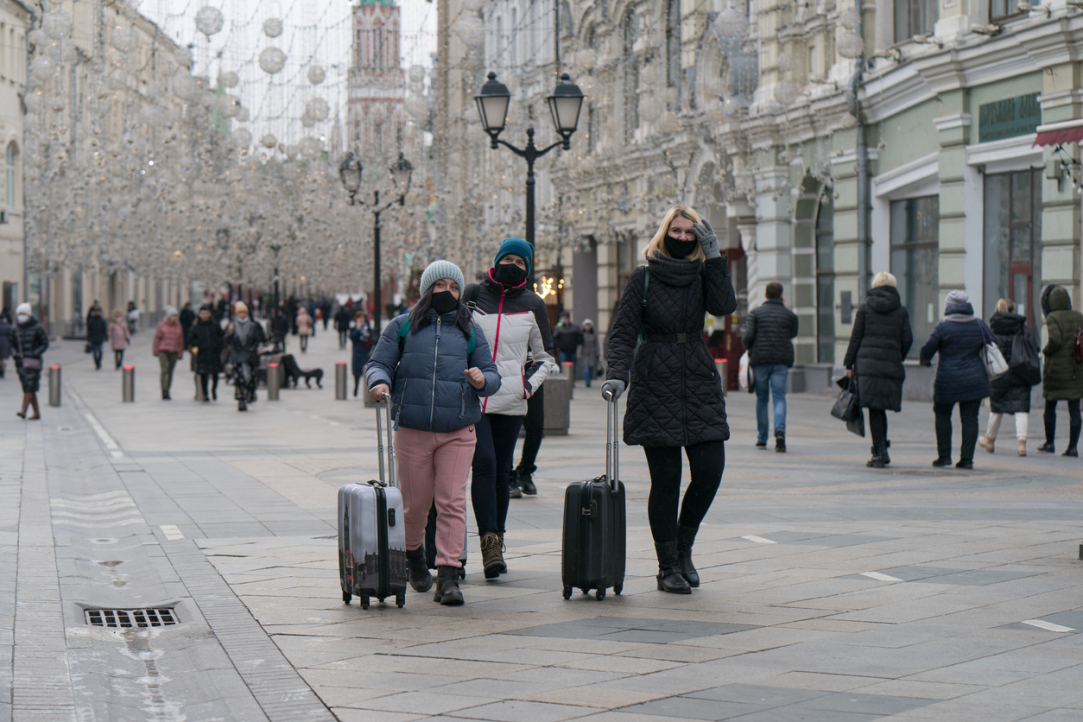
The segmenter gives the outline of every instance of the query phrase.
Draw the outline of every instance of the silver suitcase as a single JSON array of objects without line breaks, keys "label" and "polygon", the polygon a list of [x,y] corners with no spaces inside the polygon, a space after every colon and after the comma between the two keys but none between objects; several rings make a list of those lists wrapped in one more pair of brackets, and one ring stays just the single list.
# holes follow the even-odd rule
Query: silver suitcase
[{"label": "silver suitcase", "polygon": [[[394,597],[398,607],[404,607],[408,577],[407,577],[403,504],[396,477],[389,398],[385,393],[385,401],[376,407],[379,456],[379,479],[357,484],[347,484],[340,488],[338,499],[339,568],[343,602],[349,604],[353,595],[358,597],[362,609],[368,609],[371,596],[382,602],[389,597]],[[387,459],[385,475],[385,442],[381,413],[385,414],[387,427],[386,450]]]}]

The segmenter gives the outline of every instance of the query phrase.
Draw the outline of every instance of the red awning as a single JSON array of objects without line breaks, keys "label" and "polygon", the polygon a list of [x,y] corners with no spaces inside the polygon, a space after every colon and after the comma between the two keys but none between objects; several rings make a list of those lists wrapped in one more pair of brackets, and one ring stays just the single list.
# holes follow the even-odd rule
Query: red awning
[{"label": "red awning", "polygon": [[1058,146],[1083,141],[1083,118],[1078,118],[1074,120],[1038,126],[1034,146]]}]

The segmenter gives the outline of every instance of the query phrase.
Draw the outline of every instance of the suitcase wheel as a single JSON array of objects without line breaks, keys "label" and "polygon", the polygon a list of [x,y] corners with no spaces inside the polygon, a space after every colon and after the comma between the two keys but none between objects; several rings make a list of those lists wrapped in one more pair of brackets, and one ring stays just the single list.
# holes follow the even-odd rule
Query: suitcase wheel
[{"label": "suitcase wheel", "polygon": [[563,598],[566,600],[570,599],[572,592],[572,587],[563,587]]},{"label": "suitcase wheel", "polygon": [[607,591],[603,588],[596,590],[595,595],[596,599],[600,601],[600,600],[604,599]]},{"label": "suitcase wheel", "polygon": [[342,595],[343,603],[348,605],[353,597],[349,592],[343,591]]},{"label": "suitcase wheel", "polygon": [[619,596],[621,593],[623,588],[622,585],[614,585],[613,590],[614,594]]},{"label": "suitcase wheel", "polygon": [[368,610],[370,603],[368,597],[359,597],[359,601],[360,605],[363,610]]},{"label": "suitcase wheel", "polygon": [[396,604],[398,608],[403,608],[405,604],[405,594],[396,595]]}]

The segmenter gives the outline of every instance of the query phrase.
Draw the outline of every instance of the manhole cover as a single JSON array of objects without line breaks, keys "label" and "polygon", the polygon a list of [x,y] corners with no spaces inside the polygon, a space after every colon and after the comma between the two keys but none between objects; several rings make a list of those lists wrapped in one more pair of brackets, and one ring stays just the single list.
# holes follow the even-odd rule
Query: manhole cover
[{"label": "manhole cover", "polygon": [[91,626],[107,628],[140,628],[170,626],[178,624],[178,620],[173,609],[169,608],[160,608],[156,609],[85,609],[85,622]]}]

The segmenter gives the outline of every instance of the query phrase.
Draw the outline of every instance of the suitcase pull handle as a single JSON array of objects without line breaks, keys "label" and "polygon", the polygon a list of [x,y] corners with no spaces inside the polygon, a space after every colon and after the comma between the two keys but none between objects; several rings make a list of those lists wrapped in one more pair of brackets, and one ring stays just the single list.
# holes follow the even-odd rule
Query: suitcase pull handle
[{"label": "suitcase pull handle", "polygon": [[618,465],[619,433],[617,426],[618,415],[617,410],[618,398],[610,392],[604,394],[607,401],[607,430],[606,453],[606,477],[612,489],[617,491],[619,478]]},{"label": "suitcase pull handle", "polygon": [[393,508],[388,508],[387,512],[388,514],[388,527],[391,528],[396,525],[396,510]]},{"label": "suitcase pull handle", "polygon": [[[398,488],[393,441],[391,413],[391,395],[386,392],[382,394],[382,401],[378,403],[376,409],[379,459],[379,471],[380,481],[389,487]],[[387,457],[385,470],[385,441],[380,414],[380,406],[383,406],[387,424],[386,453]]]}]

